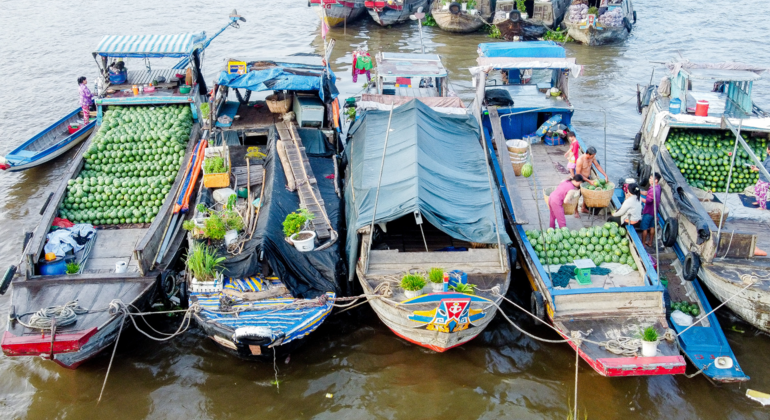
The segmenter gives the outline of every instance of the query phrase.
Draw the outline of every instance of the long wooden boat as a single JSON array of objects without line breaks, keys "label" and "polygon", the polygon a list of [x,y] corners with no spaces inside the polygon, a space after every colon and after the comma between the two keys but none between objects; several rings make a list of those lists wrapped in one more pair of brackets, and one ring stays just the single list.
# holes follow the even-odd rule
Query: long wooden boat
[{"label": "long wooden boat", "polygon": [[365,0],[365,6],[373,20],[380,25],[385,27],[404,22],[409,20],[409,16],[417,12],[420,7],[424,10],[428,10],[430,0]]},{"label": "long wooden boat", "polygon": [[[348,234],[347,246],[349,282],[357,276],[362,289],[369,297],[369,303],[385,325],[403,339],[441,353],[464,343],[479,335],[493,318],[510,282],[511,273],[508,246],[510,240],[505,232],[499,200],[478,138],[479,129],[474,119],[466,114],[455,115],[438,112],[420,101],[413,99],[393,110],[387,146],[385,140],[391,111],[367,110],[350,129],[346,151],[349,163],[346,172],[346,207]],[[400,285],[401,277],[408,273],[424,273],[433,267],[449,272],[456,270],[467,275],[467,283],[475,285],[475,292],[423,290],[417,297],[408,298]],[[383,176],[377,179],[381,168]]]},{"label": "long wooden boat", "polygon": [[[333,74],[321,64],[321,57],[306,57],[302,63],[299,57],[290,57],[286,60],[260,60],[246,63],[248,70],[244,75],[230,75],[226,72],[220,77],[218,94],[214,105],[220,118],[238,112],[241,118],[216,121],[221,132],[216,144],[228,148],[233,175],[231,185],[247,186],[251,195],[236,202],[236,208],[244,214],[245,228],[235,243],[228,246],[217,245],[218,253],[226,258],[223,264],[224,283],[220,289],[201,290],[195,283],[189,283],[189,304],[199,304],[202,310],[194,315],[194,319],[203,332],[225,351],[243,359],[269,361],[292,352],[308,340],[303,339],[320,326],[332,310],[344,272],[339,233],[344,227],[341,215],[341,188],[335,175],[335,150],[338,139],[335,125],[327,123],[326,115],[332,115],[336,92],[333,87]],[[250,102],[244,99],[243,103],[228,101],[228,93],[236,89],[259,92],[273,85],[272,78],[281,81],[281,86],[298,99],[291,106],[300,118],[299,123],[278,121],[279,114],[270,113],[265,101]],[[315,216],[313,226],[319,242],[315,250],[301,253],[284,238],[282,223],[288,214],[300,208],[309,209]],[[211,199],[213,189],[202,185],[196,202],[216,211],[222,211],[222,206]],[[200,237],[191,232],[187,239],[191,247],[196,243],[219,242]],[[319,107],[324,110],[312,119],[306,107]],[[205,218],[196,204],[193,221]],[[270,79],[244,85],[267,73]],[[254,156],[254,146],[266,154],[261,158]]]},{"label": "long wooden boat", "polygon": [[569,37],[580,43],[591,46],[620,42],[628,38],[636,21],[636,15],[631,0],[611,0],[607,11],[603,16],[590,15],[586,14],[587,5],[576,5],[570,6],[562,26],[567,29]]},{"label": "long wooden boat", "polygon": [[542,37],[548,30],[556,28],[562,21],[569,5],[571,0],[545,0],[525,1],[526,15],[517,9],[515,0],[497,0],[494,17],[492,23],[497,27],[504,39],[508,41],[521,40],[534,40]]},{"label": "long wooden boat", "polygon": [[367,92],[373,94],[412,98],[441,97],[453,97],[457,96],[448,80],[448,72],[443,64],[439,55],[434,54],[379,52],[375,57],[376,68],[375,81],[368,86]]},{"label": "long wooden boat", "polygon": [[337,27],[345,25],[354,21],[364,14],[366,10],[363,0],[310,0],[308,6],[319,6],[322,10],[322,17],[329,27]]},{"label": "long wooden boat", "polygon": [[[662,340],[658,345],[658,355],[653,357],[639,357],[638,348],[613,351],[618,343],[636,337],[642,328],[653,326],[661,335],[668,327],[664,302],[664,289],[635,229],[618,229],[617,235],[613,235],[614,226],[607,227],[604,221],[584,215],[580,218],[566,217],[567,226],[556,231],[563,237],[549,235],[539,220],[549,220],[549,210],[543,199],[545,188],[554,187],[567,178],[568,173],[560,161],[568,149],[566,145],[547,145],[543,142],[529,144],[528,158],[535,168],[533,177],[516,176],[508,153],[506,140],[528,137],[538,129],[539,123],[555,116],[561,116],[561,123],[574,131],[571,121],[574,109],[568,99],[568,74],[577,75],[581,71],[574,58],[566,58],[563,51],[555,55],[552,50],[562,48],[551,44],[542,44],[544,52],[530,56],[533,43],[511,43],[502,46],[507,53],[478,59],[479,67],[472,69],[477,87],[476,104],[482,104],[491,92],[508,91],[515,104],[501,107],[488,105],[483,113],[478,112],[483,124],[487,148],[493,159],[498,182],[502,189],[507,215],[520,246],[521,264],[526,269],[532,290],[531,311],[542,319],[547,317],[564,338],[582,337],[580,345],[573,341],[568,342],[592,368],[605,377],[676,374],[685,372],[686,363],[674,341]],[[581,284],[560,274],[568,262],[579,258],[583,252],[590,256],[605,271],[591,275],[590,284]],[[604,251],[622,251],[614,266],[603,264],[605,254],[591,250],[596,244]],[[597,225],[606,241],[605,245],[595,237],[589,241],[590,246],[575,250],[578,240],[584,244],[590,235],[589,229],[596,233]],[[515,77],[525,69],[532,69],[532,83],[522,83],[523,78]],[[539,91],[555,88],[564,93],[557,97],[546,96]],[[549,243],[564,247],[557,261]],[[497,71],[508,73],[507,84],[499,83]],[[610,208],[620,208],[620,202],[613,197]],[[588,147],[578,135],[581,151]],[[498,83],[488,85],[487,73]],[[594,167],[593,176],[602,179]],[[623,256],[632,262],[622,263]],[[479,51],[488,50],[483,44]]]},{"label": "long wooden boat", "polygon": [[489,21],[493,13],[490,0],[480,0],[473,9],[467,10],[463,10],[460,2],[444,3],[440,1],[433,2],[431,13],[439,28],[447,32],[462,33],[468,33],[477,31]]},{"label": "long wooden boat", "polygon": [[[54,194],[23,255],[24,275],[14,281],[11,296],[12,315],[0,344],[5,354],[11,356],[41,356],[69,368],[75,368],[113,343],[126,319],[113,303],[116,299],[134,310],[146,310],[152,302],[165,270],[177,257],[184,235],[179,231],[165,232],[188,168],[181,163],[189,161],[200,135],[200,126],[192,121],[197,114],[199,70],[194,59],[188,61],[193,83],[191,92],[183,95],[176,86],[150,94],[125,97],[121,92],[97,98],[97,128],[78,153]],[[107,64],[110,57],[137,56],[193,57],[198,54],[196,34],[190,34],[137,37],[106,36],[93,53],[105,83],[109,85]],[[57,217],[77,223],[73,229],[97,230],[86,238],[83,249],[56,249],[52,234],[55,224],[61,233],[62,223]],[[43,326],[32,321],[38,311],[69,306],[75,311],[67,324]],[[59,270],[51,270],[44,257],[45,253],[54,253],[58,260],[77,263],[79,270],[74,274],[66,275]],[[162,166],[158,143],[162,134],[166,149]],[[148,118],[153,113],[165,113],[162,126],[158,117]],[[174,123],[167,110],[176,106]],[[138,161],[140,144],[144,158]],[[129,72],[128,83],[137,76]],[[184,40],[169,46],[172,39]],[[150,155],[156,163],[147,164]]]},{"label": "long wooden boat", "polygon": [[[686,255],[683,265],[685,280],[699,279],[714,295],[748,323],[765,332],[770,332],[770,280],[766,274],[770,268],[770,259],[758,252],[770,249],[770,231],[767,227],[767,212],[752,206],[750,197],[743,204],[741,194],[755,182],[757,174],[748,170],[749,165],[762,166],[757,154],[763,155],[770,131],[770,115],[751,101],[752,85],[766,69],[738,63],[686,63],[670,63],[667,79],[672,83],[666,96],[655,90],[650,104],[643,108],[643,126],[636,138],[646,166],[641,169],[647,173],[655,171],[663,174],[661,208],[661,217],[666,223],[663,236],[669,246],[676,243]],[[686,89],[694,82],[713,86],[712,90]],[[706,116],[692,115],[693,111],[708,102]],[[700,154],[708,150],[709,156],[699,170]],[[695,166],[686,159],[696,155]]]},{"label": "long wooden boat", "polygon": [[[82,128],[83,121],[80,107],[50,126],[17,148],[7,154],[4,158],[0,158],[0,168],[13,172],[24,170],[41,165],[54,159],[70,150],[89,136],[95,125],[93,121]],[[77,131],[71,132],[70,127],[74,125],[80,126]]]}]

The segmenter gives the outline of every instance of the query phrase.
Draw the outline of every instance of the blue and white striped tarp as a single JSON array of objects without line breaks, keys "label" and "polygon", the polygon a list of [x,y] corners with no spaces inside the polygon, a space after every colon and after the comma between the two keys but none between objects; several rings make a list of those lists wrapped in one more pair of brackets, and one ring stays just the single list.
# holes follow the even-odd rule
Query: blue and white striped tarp
[{"label": "blue and white striped tarp", "polygon": [[95,50],[94,54],[113,57],[186,57],[191,53],[195,45],[204,41],[206,37],[205,32],[198,32],[194,33],[186,33],[171,35],[109,35],[104,37]]}]

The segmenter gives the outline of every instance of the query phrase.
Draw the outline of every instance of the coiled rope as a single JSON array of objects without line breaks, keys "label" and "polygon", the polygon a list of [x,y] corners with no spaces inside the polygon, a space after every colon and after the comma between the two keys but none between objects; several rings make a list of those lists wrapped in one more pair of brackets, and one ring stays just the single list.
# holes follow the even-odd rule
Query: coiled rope
[{"label": "coiled rope", "polygon": [[19,315],[16,320],[22,325],[31,329],[48,330],[52,330],[55,321],[56,328],[58,328],[76,323],[78,315],[89,313],[89,311],[78,305],[78,300],[76,299],[59,306],[53,306],[41,309],[36,312],[31,314],[29,322],[25,323],[20,318],[30,313]]}]

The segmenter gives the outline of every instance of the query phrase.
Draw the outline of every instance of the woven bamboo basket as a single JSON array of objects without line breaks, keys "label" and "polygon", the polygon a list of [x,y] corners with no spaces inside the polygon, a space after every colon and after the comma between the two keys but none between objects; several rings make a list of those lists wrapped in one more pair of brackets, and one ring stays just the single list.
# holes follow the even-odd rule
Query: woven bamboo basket
[{"label": "woven bamboo basket", "polygon": [[597,190],[590,190],[585,187],[591,184],[586,183],[581,184],[581,194],[583,197],[584,203],[586,207],[597,208],[604,208],[609,206],[614,192],[615,184],[611,183],[606,184],[612,187],[608,189],[599,191]]},{"label": "woven bamboo basket", "polygon": [[506,141],[506,145],[509,152],[516,153],[526,153],[528,150],[528,143],[523,140],[516,139],[514,140],[510,140]]},{"label": "woven bamboo basket", "polygon": [[[579,198],[573,202],[568,202],[563,204],[565,215],[570,215],[574,214],[577,208],[579,202]],[[549,202],[549,197],[552,192],[558,187],[548,187],[543,190],[546,203],[547,205]]]},{"label": "woven bamboo basket", "polygon": [[[719,227],[721,217],[721,213],[723,208],[722,204],[718,203],[710,202],[701,202],[704,208],[714,222],[717,227]],[[724,209],[724,221],[729,217],[729,210],[726,206]]]},{"label": "woven bamboo basket", "polygon": [[291,93],[287,94],[273,94],[269,96],[265,100],[267,105],[271,113],[279,114],[283,114],[288,112],[291,108],[293,98]]},{"label": "woven bamboo basket", "polygon": [[516,176],[521,176],[523,166],[527,163],[528,159],[528,153],[517,153],[509,152],[509,156],[513,167],[514,172]]}]

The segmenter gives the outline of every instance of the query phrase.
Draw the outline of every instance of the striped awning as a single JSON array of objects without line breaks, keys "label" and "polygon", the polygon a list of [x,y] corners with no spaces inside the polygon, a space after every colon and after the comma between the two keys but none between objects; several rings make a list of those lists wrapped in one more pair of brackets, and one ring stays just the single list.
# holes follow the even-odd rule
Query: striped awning
[{"label": "striped awning", "polygon": [[104,37],[95,50],[94,55],[108,56],[113,57],[186,57],[192,52],[194,45],[205,40],[205,32],[197,32],[195,33],[186,33],[170,35],[136,35],[132,36],[116,35],[109,35]]}]

